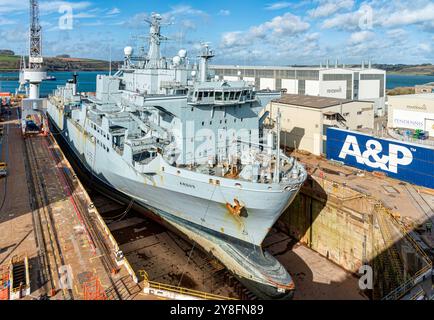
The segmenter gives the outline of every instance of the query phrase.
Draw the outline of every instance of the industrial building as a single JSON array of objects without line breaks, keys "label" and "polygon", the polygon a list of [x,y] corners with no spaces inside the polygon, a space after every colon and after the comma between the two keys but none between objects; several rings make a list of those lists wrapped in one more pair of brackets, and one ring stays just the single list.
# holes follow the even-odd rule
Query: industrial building
[{"label": "industrial building", "polygon": [[215,65],[210,67],[215,73],[216,77],[227,80],[243,79],[254,84],[257,90],[284,90],[289,94],[294,94],[326,97],[351,100],[374,101],[375,112],[380,115],[384,114],[387,110],[385,105],[386,89],[386,71],[373,68],[369,65],[366,67],[363,65],[358,68],[351,68],[343,66],[339,66],[336,64],[334,68],[328,66],[322,67],[281,67],[249,66],[237,66]]},{"label": "industrial building", "polygon": [[417,94],[430,93],[434,93],[434,82],[432,82],[422,85],[416,85],[415,88],[415,93]]},{"label": "industrial building", "polygon": [[388,99],[388,106],[389,110],[388,119],[388,128],[398,128],[427,131],[430,137],[434,137],[434,93],[427,93],[425,94],[415,94],[411,95],[389,96]]},{"label": "industrial building", "polygon": [[286,94],[279,99],[271,102],[266,109],[269,113],[271,119],[276,119],[277,111],[280,110],[281,116],[281,145],[291,149],[296,149],[308,151],[316,155],[320,155],[326,153],[326,132],[328,127],[335,127],[353,130],[361,130],[368,131],[374,128],[374,102],[360,101],[323,97]]}]

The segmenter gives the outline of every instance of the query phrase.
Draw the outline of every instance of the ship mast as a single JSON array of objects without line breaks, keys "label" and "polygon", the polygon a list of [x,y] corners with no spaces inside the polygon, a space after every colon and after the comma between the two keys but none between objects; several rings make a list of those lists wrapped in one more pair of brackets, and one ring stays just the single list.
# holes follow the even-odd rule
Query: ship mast
[{"label": "ship mast", "polygon": [[276,122],[277,126],[276,130],[277,138],[276,160],[274,178],[274,182],[276,183],[280,183],[280,144],[281,124],[281,115],[280,108],[279,110],[278,108]]},{"label": "ship mast", "polygon": [[208,64],[209,60],[213,58],[215,56],[212,50],[211,51],[208,44],[203,44],[202,52],[200,56],[199,55],[200,61],[200,68],[199,66],[200,72],[200,82],[206,82],[208,79]]},{"label": "ship mast", "polygon": [[162,18],[161,15],[153,13],[150,20],[144,20],[150,24],[150,44],[148,54],[148,60],[147,67],[155,69],[155,68],[159,68],[161,57],[161,53],[160,48],[161,42],[169,39],[166,37],[161,35],[161,22]]}]

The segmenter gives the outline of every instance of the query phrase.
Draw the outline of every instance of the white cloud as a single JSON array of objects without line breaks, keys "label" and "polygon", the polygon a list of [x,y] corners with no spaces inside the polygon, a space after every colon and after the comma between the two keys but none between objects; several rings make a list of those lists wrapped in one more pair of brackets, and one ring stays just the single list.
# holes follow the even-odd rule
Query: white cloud
[{"label": "white cloud", "polygon": [[119,9],[115,7],[115,8],[112,9],[107,12],[107,15],[111,16],[120,14],[121,13],[120,9]]},{"label": "white cloud", "polygon": [[221,44],[222,47],[239,46],[243,46],[251,44],[256,40],[259,39],[265,40],[271,42],[280,40],[283,38],[287,38],[307,31],[310,27],[309,23],[305,22],[299,17],[290,13],[283,14],[285,15],[275,17],[271,20],[257,26],[253,26],[248,30],[243,32],[239,31],[227,32],[222,35]]},{"label": "white cloud", "polygon": [[177,17],[182,16],[206,17],[208,17],[208,14],[202,10],[196,9],[188,5],[176,5],[178,6],[173,6],[170,11],[165,13],[162,15],[164,19],[171,20],[175,20]]},{"label": "white cloud", "polygon": [[72,16],[76,19],[84,19],[95,18],[96,16],[95,14],[82,12],[80,13],[75,14]]},{"label": "white cloud", "polygon": [[427,43],[421,43],[418,45],[418,49],[419,49],[424,52],[429,53],[431,52],[431,44]]},{"label": "white cloud", "polygon": [[310,54],[317,54],[321,51],[318,45],[318,40],[320,36],[318,33],[307,33],[310,28],[310,24],[304,21],[299,17],[290,13],[275,17],[259,25],[251,27],[244,31],[237,31],[227,32],[222,35],[219,49],[220,53],[219,56],[231,59],[240,63],[252,63],[252,61],[266,63],[276,63],[276,61],[282,61],[294,55],[306,57]]},{"label": "white cloud", "polygon": [[391,29],[386,32],[386,35],[390,38],[399,40],[405,38],[408,34],[408,32],[406,30],[402,29]]},{"label": "white cloud", "polygon": [[316,8],[311,10],[308,12],[311,17],[316,18],[320,18],[324,17],[329,16],[343,9],[347,10],[351,10],[353,8],[355,1],[353,0],[321,0]]},{"label": "white cloud", "polygon": [[390,15],[385,17],[383,25],[385,26],[389,26],[406,25],[415,24],[423,22],[432,22],[434,19],[434,3],[428,3],[425,7],[412,10],[413,9],[406,9],[397,11]]},{"label": "white cloud", "polygon": [[223,9],[219,11],[219,15],[222,16],[228,16],[232,13],[231,12],[230,10]]},{"label": "white cloud", "polygon": [[43,1],[41,2],[40,3],[40,11],[41,15],[46,14],[57,12],[58,12],[61,7],[64,6],[68,6],[74,10],[80,10],[87,9],[92,6],[92,3],[87,1],[80,1],[76,2],[68,1]]},{"label": "white cloud", "polygon": [[4,26],[9,25],[16,24],[16,21],[15,21],[5,18],[0,17],[0,26]]},{"label": "white cloud", "polygon": [[5,0],[4,0],[0,0],[0,13],[6,13],[19,11],[28,10],[29,6],[29,5],[28,1]]},{"label": "white cloud", "polygon": [[90,22],[83,23],[80,25],[88,27],[91,26],[101,26],[106,24],[100,20],[96,20],[98,21]]},{"label": "white cloud", "polygon": [[268,10],[279,10],[291,7],[292,4],[289,2],[275,2],[277,3],[268,4],[265,9]]},{"label": "white cloud", "polygon": [[373,15],[373,11],[371,6],[366,5],[362,5],[360,8],[353,12],[338,14],[330,18],[323,21],[322,28],[327,29],[336,28],[334,29],[342,30],[353,31],[357,29],[372,29],[374,25]]},{"label": "white cloud", "polygon": [[242,44],[247,44],[244,42],[242,42],[243,36],[242,38],[243,32],[239,31],[235,31],[233,32],[227,32],[222,35],[221,44],[224,47],[230,47]]},{"label": "white cloud", "polygon": [[375,35],[373,32],[369,31],[359,31],[361,32],[356,32],[352,33],[349,40],[350,44],[359,44],[367,41],[372,39]]},{"label": "white cloud", "polygon": [[288,36],[296,34],[308,30],[310,26],[309,23],[302,21],[300,17],[297,16],[290,13],[283,14],[285,15],[275,17],[270,21],[264,23],[258,26],[253,27],[250,29],[250,33],[257,37],[261,38],[265,37],[270,34],[274,36]]}]

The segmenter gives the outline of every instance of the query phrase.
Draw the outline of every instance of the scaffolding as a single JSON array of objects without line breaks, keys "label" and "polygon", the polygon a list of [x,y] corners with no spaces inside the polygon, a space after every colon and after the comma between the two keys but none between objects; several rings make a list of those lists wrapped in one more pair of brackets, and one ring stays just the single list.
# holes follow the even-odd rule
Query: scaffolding
[{"label": "scaffolding", "polygon": [[83,288],[84,300],[107,300],[107,296],[105,291],[101,284],[101,283],[98,277],[94,276],[91,276],[87,281],[83,283]]}]

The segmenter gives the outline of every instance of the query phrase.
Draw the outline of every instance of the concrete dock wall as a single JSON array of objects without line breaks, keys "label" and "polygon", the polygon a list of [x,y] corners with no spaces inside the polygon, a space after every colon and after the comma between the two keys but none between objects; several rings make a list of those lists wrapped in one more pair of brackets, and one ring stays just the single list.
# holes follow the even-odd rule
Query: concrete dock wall
[{"label": "concrete dock wall", "polygon": [[373,268],[374,280],[373,290],[366,293],[370,298],[381,299],[417,274],[420,270],[427,267],[427,261],[406,238],[404,233],[388,214],[386,209],[370,197],[341,185],[316,177],[310,177],[298,196],[289,208],[282,216],[277,225],[281,230],[351,273],[358,274],[361,265],[367,265]]}]

